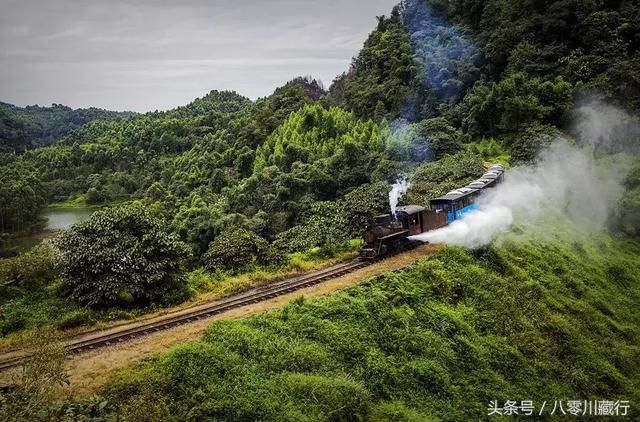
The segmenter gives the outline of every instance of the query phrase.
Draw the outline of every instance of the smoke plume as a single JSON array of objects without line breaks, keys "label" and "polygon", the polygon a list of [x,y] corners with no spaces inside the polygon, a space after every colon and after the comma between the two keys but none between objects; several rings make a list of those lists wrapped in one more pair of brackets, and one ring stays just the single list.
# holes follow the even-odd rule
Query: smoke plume
[{"label": "smoke plume", "polygon": [[389,194],[389,199],[391,214],[395,217],[398,203],[401,198],[407,191],[410,187],[410,183],[404,177],[399,180],[394,184],[393,183],[392,188]]},{"label": "smoke plume", "polygon": [[[444,228],[412,237],[417,240],[439,243],[446,243],[468,247],[478,247],[489,243],[496,234],[508,230],[512,223],[520,221],[531,221],[554,214],[565,216],[575,224],[584,228],[597,230],[604,228],[615,210],[624,191],[622,183],[630,168],[631,160],[621,155],[605,157],[598,157],[603,152],[620,152],[620,143],[607,134],[618,133],[621,129],[615,126],[621,121],[611,117],[615,110],[608,105],[609,113],[603,116],[592,112],[593,108],[589,108],[590,117],[587,124],[574,128],[580,135],[575,144],[561,138],[541,153],[535,165],[519,167],[507,172],[504,182],[496,188],[490,190],[479,199],[478,208]],[[628,121],[624,121],[626,125],[630,128]]]}]

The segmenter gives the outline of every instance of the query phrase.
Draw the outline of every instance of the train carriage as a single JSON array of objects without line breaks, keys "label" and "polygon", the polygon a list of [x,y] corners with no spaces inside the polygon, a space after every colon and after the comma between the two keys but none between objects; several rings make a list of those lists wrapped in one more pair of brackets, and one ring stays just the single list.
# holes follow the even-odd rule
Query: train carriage
[{"label": "train carriage", "polygon": [[430,200],[430,209],[446,214],[448,224],[463,217],[467,213],[477,208],[476,202],[479,196],[483,193],[484,189],[492,188],[503,182],[504,178],[504,170],[502,166],[498,165],[494,165],[485,172],[482,177],[462,188],[456,189],[440,197]]},{"label": "train carriage", "polygon": [[430,200],[428,208],[418,205],[410,205],[397,207],[395,215],[387,214],[375,218],[365,231],[365,246],[361,251],[361,257],[365,259],[373,259],[391,252],[405,249],[416,243],[408,237],[443,227],[462,217],[467,213],[477,208],[476,202],[485,189],[493,188],[504,181],[504,168],[499,165],[493,165],[481,177],[465,186],[449,192],[445,195]]},{"label": "train carriage", "polygon": [[446,215],[447,223],[450,223],[463,217],[467,213],[476,208],[476,200],[478,197],[481,190],[477,189],[468,188],[464,190],[458,190],[452,191],[443,196],[431,200],[430,203],[431,209]]}]

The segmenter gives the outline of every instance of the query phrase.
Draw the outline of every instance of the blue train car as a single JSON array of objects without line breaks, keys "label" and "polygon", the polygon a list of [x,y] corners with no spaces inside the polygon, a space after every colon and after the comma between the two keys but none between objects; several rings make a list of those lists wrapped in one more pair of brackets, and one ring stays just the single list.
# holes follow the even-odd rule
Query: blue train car
[{"label": "blue train car", "polygon": [[463,217],[467,213],[477,208],[476,202],[478,198],[485,190],[496,186],[504,180],[504,171],[503,167],[499,165],[493,166],[480,178],[466,186],[449,192],[446,195],[430,200],[430,209],[440,213],[446,213],[448,224]]}]

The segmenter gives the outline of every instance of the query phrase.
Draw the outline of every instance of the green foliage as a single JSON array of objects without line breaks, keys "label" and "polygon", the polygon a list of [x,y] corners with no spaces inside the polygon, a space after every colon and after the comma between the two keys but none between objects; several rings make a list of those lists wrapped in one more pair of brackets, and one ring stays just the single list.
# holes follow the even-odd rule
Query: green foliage
[{"label": "green foliage", "polygon": [[36,170],[30,165],[23,165],[17,161],[4,166],[0,166],[0,232],[6,232],[11,233],[28,231],[39,224],[39,214],[45,203],[45,197],[44,188]]},{"label": "green foliage", "polygon": [[296,300],[279,310],[236,321],[214,322],[202,340],[184,345],[121,375],[104,391],[113,408],[129,407],[143,394],[166,404],[165,412],[180,420],[224,419],[229,420],[430,420],[456,421],[484,419],[489,400],[526,397],[539,404],[550,397],[624,397],[634,403],[640,396],[636,341],[640,335],[636,305],[640,295],[638,274],[634,267],[639,245],[604,235],[581,239],[578,249],[559,233],[558,238],[546,240],[508,235],[500,244],[474,252],[445,247],[430,259],[424,259],[404,270],[373,279],[361,285],[318,300]]},{"label": "green foliage", "polygon": [[[41,225],[40,213],[45,203],[73,201],[101,205],[140,200],[149,212],[144,218],[167,220],[161,234],[146,236],[113,226],[124,244],[101,228],[76,245],[83,253],[99,247],[107,258],[86,259],[87,267],[78,263],[74,280],[94,286],[82,291],[67,283],[64,292],[80,302],[58,297],[57,271],[26,255],[0,265],[0,271],[9,284],[0,286],[2,297],[0,323],[3,334],[48,323],[65,329],[106,318],[95,311],[80,312],[77,303],[89,303],[92,297],[111,305],[168,301],[184,292],[184,283],[178,275],[180,249],[168,233],[175,233],[196,252],[189,269],[199,264],[212,242],[219,241],[214,254],[204,257],[210,267],[234,272],[283,262],[283,252],[304,251],[317,257],[332,256],[360,233],[372,215],[387,212],[387,183],[426,160],[439,160],[419,166],[405,201],[420,204],[478,177],[483,172],[482,161],[518,164],[528,162],[555,137],[574,98],[593,91],[637,111],[640,91],[637,2],[543,2],[491,0],[406,0],[387,17],[381,17],[348,72],[337,78],[327,94],[321,83],[308,77],[293,79],[268,97],[252,101],[233,92],[213,91],[187,105],[169,111],[127,115],[94,110],[71,110],[63,106],[18,108],[0,104],[0,192],[0,242],[10,246],[13,234],[34,231]],[[639,199],[631,181],[619,217],[622,230],[637,236]],[[384,405],[370,407],[371,414],[396,414],[414,418],[408,402],[387,397]],[[250,253],[229,257],[221,243],[228,233],[245,233],[235,246]],[[208,289],[206,276],[190,277],[191,290]],[[416,373],[431,367],[439,375],[442,371],[430,362],[417,362]],[[371,371],[379,369],[380,356],[370,356]],[[406,123],[406,129],[390,134],[399,122]],[[484,140],[464,148],[463,143],[472,138]],[[160,269],[147,255],[160,256]],[[612,274],[627,276],[613,265]],[[139,262],[127,262],[131,252]],[[244,282],[228,281],[240,289]],[[441,376],[429,380],[440,386]],[[50,276],[37,268],[51,268]]]},{"label": "green foliage", "polygon": [[249,269],[253,265],[265,265],[270,263],[275,258],[272,254],[268,242],[250,231],[243,229],[234,229],[223,233],[212,242],[203,257],[203,262],[206,268],[212,271],[220,270],[234,272],[238,272]]},{"label": "green foliage", "polygon": [[155,115],[164,117],[177,118],[183,118],[197,116],[214,116],[223,113],[238,113],[251,105],[251,101],[244,97],[233,91],[219,91],[213,90],[206,95],[193,101],[186,106],[178,107],[172,110],[165,112],[156,112]]},{"label": "green foliage", "polygon": [[94,108],[74,110],[62,105],[54,104],[50,107],[30,106],[23,108],[0,102],[0,152],[23,152],[28,149],[50,144],[90,122],[96,120],[116,120],[124,118],[133,114],[128,112],[115,112]]},{"label": "green foliage", "polygon": [[453,189],[464,185],[481,176],[484,170],[483,162],[480,156],[474,154],[469,152],[460,152],[456,154],[447,156],[438,161],[424,164],[417,168],[411,178],[411,186],[407,195],[404,199],[408,203],[427,204],[430,199],[440,196]]},{"label": "green foliage", "polygon": [[393,140],[389,147],[388,153],[392,159],[402,161],[409,161],[421,163],[427,161],[439,160],[444,156],[448,154],[454,154],[463,149],[461,133],[451,126],[447,120],[443,118],[432,118],[413,124],[408,125],[396,131],[394,135]]},{"label": "green foliage", "polygon": [[0,337],[11,333],[48,324],[57,316],[65,313],[67,306],[58,299],[49,297],[48,291],[59,275],[59,271],[57,263],[59,256],[58,251],[48,242],[42,243],[31,250],[9,259],[0,260]]},{"label": "green foliage", "polygon": [[23,348],[29,355],[28,361],[18,372],[13,374],[12,385],[0,393],[0,420],[7,421],[49,421],[60,420],[59,416],[55,414],[54,400],[59,392],[60,388],[69,381],[65,369],[66,354],[63,346],[52,332],[43,331],[30,335],[22,344]]},{"label": "green foliage", "polygon": [[284,171],[290,171],[294,163],[311,163],[319,159],[333,157],[349,147],[353,149],[362,148],[363,152],[368,153],[385,150],[386,136],[373,121],[364,122],[359,120],[352,114],[337,108],[325,109],[320,106],[307,106],[292,114],[256,151],[256,160],[254,166],[254,173],[260,172],[266,167],[274,165]]},{"label": "green foliage", "polygon": [[341,204],[334,202],[318,202],[311,206],[310,213],[303,223],[279,234],[274,241],[274,248],[287,252],[305,251],[316,247],[320,247],[330,250],[349,238],[349,233],[345,229],[347,225],[346,217],[342,211]]},{"label": "green foliage", "polygon": [[184,290],[185,282],[182,273],[182,261],[187,255],[186,247],[167,231],[166,226],[160,220],[153,218],[141,205],[126,205],[95,212],[88,220],[74,226],[62,234],[57,243],[61,251],[62,274],[65,280],[65,286],[71,299],[81,304],[93,307],[113,306],[130,297],[135,304],[148,303],[160,300],[169,301]]},{"label": "green foliage", "polygon": [[271,96],[257,101],[246,124],[241,130],[241,136],[246,140],[246,144],[254,148],[263,142],[276,128],[282,124],[289,115],[324,95],[324,90],[318,81],[308,78],[301,78],[299,77],[276,89]]},{"label": "green foliage", "polygon": [[378,18],[378,26],[369,36],[359,54],[354,60],[349,71],[336,79],[330,90],[333,101],[356,113],[359,117],[372,118],[378,121],[397,114],[410,93],[410,89],[416,70],[413,59],[410,38],[402,22],[398,8],[394,10],[391,17],[387,18],[383,16]]},{"label": "green foliage", "polygon": [[83,326],[91,325],[94,321],[93,315],[91,311],[86,309],[78,309],[63,315],[56,323],[56,328],[62,331],[71,329]]},{"label": "green foliage", "polygon": [[466,28],[453,25],[443,16],[439,2],[419,0],[404,0],[402,4],[402,16],[405,26],[410,33],[414,59],[418,68],[411,97],[402,110],[402,116],[414,120],[444,115],[448,116],[467,91],[481,76],[482,53]]},{"label": "green foliage", "polygon": [[14,258],[0,261],[0,290],[5,289],[16,288],[30,290],[39,290],[55,279],[59,274],[57,263],[59,256],[59,251],[49,242],[44,242],[25,252]]},{"label": "green foliage", "polygon": [[374,183],[363,185],[346,194],[339,203],[340,209],[337,211],[342,214],[346,220],[346,225],[343,229],[347,236],[354,237],[360,237],[363,231],[370,222],[373,217],[389,212],[388,195],[390,188],[388,184],[383,181]]},{"label": "green foliage", "polygon": [[481,84],[476,85],[465,98],[465,106],[468,111],[465,124],[470,134],[475,135],[485,134],[494,135],[500,132],[509,132],[516,131],[529,124],[539,122],[554,124],[559,124],[571,104],[571,85],[560,77],[552,81],[543,81],[537,78],[529,78],[523,73],[515,73],[497,83],[488,86]]},{"label": "green foliage", "polygon": [[307,214],[300,224],[277,235],[273,245],[278,250],[289,252],[307,251],[318,246],[330,254],[341,248],[344,243],[350,239],[360,237],[363,231],[374,216],[388,212],[388,194],[390,187],[385,181],[360,186],[344,196],[340,201],[330,202],[316,202],[312,204]]},{"label": "green foliage", "polygon": [[505,143],[511,152],[510,164],[514,166],[524,164],[529,164],[533,162],[537,156],[544,148],[549,146],[552,142],[557,140],[561,137],[561,133],[553,126],[534,124],[526,127],[521,131],[509,136],[505,139]]},{"label": "green foliage", "polygon": [[628,176],[625,183],[626,192],[622,200],[621,209],[621,217],[620,219],[622,230],[631,236],[640,237],[640,161]]},{"label": "green foliage", "polygon": [[487,139],[480,142],[468,143],[467,148],[470,152],[481,156],[485,162],[498,163],[505,165],[509,162],[510,156],[503,146],[501,142],[493,138]]},{"label": "green foliage", "polygon": [[219,202],[207,203],[201,196],[194,192],[189,197],[179,208],[173,219],[173,228],[183,240],[195,246],[197,252],[202,253],[206,250],[209,244],[214,238],[218,234],[222,231],[222,209],[223,205]]}]

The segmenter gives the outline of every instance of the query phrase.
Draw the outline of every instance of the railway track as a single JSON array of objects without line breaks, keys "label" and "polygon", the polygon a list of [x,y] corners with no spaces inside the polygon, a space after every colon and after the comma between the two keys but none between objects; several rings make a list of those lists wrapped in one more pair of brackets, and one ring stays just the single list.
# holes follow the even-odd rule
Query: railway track
[{"label": "railway track", "polygon": [[[65,348],[69,354],[76,354],[121,343],[150,334],[211,317],[230,310],[244,306],[261,302],[308,287],[342,276],[397,254],[397,253],[373,260],[367,261],[355,259],[317,271],[264,286],[255,288],[219,301],[170,314],[153,321],[139,324],[133,327],[117,330],[103,334],[99,331],[84,334],[68,339],[65,343]],[[29,359],[29,355],[21,355],[0,359],[0,371],[19,366]]]}]

